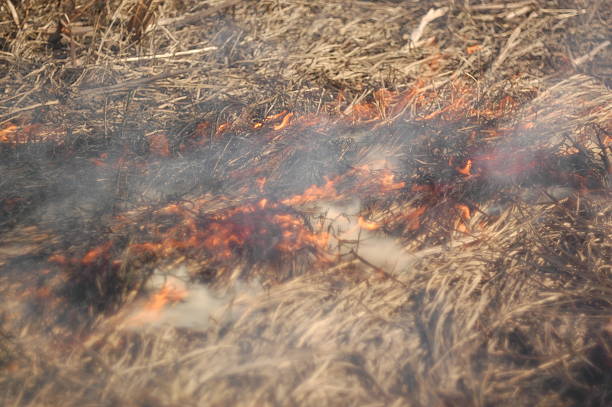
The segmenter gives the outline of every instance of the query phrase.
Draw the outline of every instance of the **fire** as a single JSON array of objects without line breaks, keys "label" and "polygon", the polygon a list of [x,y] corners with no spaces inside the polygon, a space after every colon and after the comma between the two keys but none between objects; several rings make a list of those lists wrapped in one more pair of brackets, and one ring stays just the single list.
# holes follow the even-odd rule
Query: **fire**
[{"label": "fire", "polygon": [[363,229],[370,231],[378,230],[381,226],[380,224],[366,220],[361,216],[359,217],[358,218],[358,225]]},{"label": "fire", "polygon": [[325,184],[321,187],[314,185],[310,187],[302,194],[293,196],[293,197],[281,201],[283,204],[291,206],[300,205],[311,202],[323,200],[328,199],[332,199],[338,196],[335,186],[335,181],[333,180],[327,179]]},{"label": "fire", "polygon": [[[206,207],[206,202],[197,202],[188,207],[178,204],[170,204],[158,211],[153,220],[159,215],[163,218],[158,220],[166,222],[171,215],[173,226],[163,231],[151,224],[152,241],[130,244],[129,251],[149,253],[158,256],[168,256],[174,253],[188,253],[194,251],[206,254],[211,261],[224,262],[244,256],[258,255],[261,250],[271,253],[291,253],[309,248],[325,253],[328,241],[327,233],[312,230],[304,220],[283,203],[264,198],[245,205],[227,209],[206,215],[200,215],[200,211]],[[134,221],[124,220],[129,224]]]},{"label": "fire", "polygon": [[469,46],[466,49],[466,51],[468,55],[471,55],[478,52],[482,49],[482,45],[480,44],[477,44]]},{"label": "fire", "polygon": [[9,123],[5,128],[0,130],[0,143],[13,143],[16,141],[11,137],[17,132],[18,128],[15,124],[11,123]]},{"label": "fire", "polygon": [[287,110],[285,110],[273,115],[267,116],[264,121],[267,122],[271,122],[282,119],[288,112]]},{"label": "fire", "polygon": [[262,193],[264,192],[265,186],[267,182],[267,178],[263,177],[261,177],[256,179],[256,182],[259,192]]},{"label": "fire", "polygon": [[466,162],[465,166],[461,167],[456,167],[456,169],[459,173],[463,175],[468,176],[472,175],[471,171],[473,163],[474,162],[470,159],[469,158]]},{"label": "fire", "polygon": [[278,124],[273,126],[273,129],[277,131],[284,129],[289,126],[294,115],[294,113],[288,113],[283,117],[282,121]]},{"label": "fire", "polygon": [[231,124],[229,123],[223,123],[217,127],[216,136],[220,136],[221,135],[228,130],[231,126]]},{"label": "fire", "polygon": [[418,206],[420,207],[414,208],[403,216],[406,226],[406,231],[414,231],[418,230],[421,226],[421,219],[422,215],[426,213],[427,207],[425,206]]},{"label": "fire", "polygon": [[159,292],[155,293],[148,303],[145,305],[144,309],[151,311],[158,311],[164,308],[168,303],[181,301],[187,297],[188,293],[185,287],[179,285],[174,282],[166,282]]},{"label": "fire", "polygon": [[387,192],[404,188],[406,184],[403,182],[396,182],[394,179],[394,174],[390,172],[384,172],[380,180],[381,192]]},{"label": "fire", "polygon": [[60,129],[50,128],[41,124],[37,123],[30,124],[20,127],[14,123],[9,123],[2,129],[0,129],[0,143],[5,144],[15,144],[38,143],[48,142],[61,144],[64,141],[66,133]]},{"label": "fire", "polygon": [[[364,203],[374,197],[383,198],[383,216],[362,211],[354,230],[410,232],[410,236],[437,228],[426,223],[432,218],[446,230],[468,233],[468,223],[477,204],[464,205],[471,198],[462,196],[464,186],[477,187],[480,179],[514,179],[531,174],[542,168],[542,158],[532,146],[495,149],[496,144],[536,126],[535,113],[514,125],[496,126],[519,106],[514,99],[506,96],[487,104],[478,103],[477,90],[457,80],[446,88],[435,88],[420,81],[404,91],[381,89],[349,106],[341,93],[336,105],[320,107],[326,114],[301,115],[285,110],[254,122],[250,119],[214,125],[206,120],[196,124],[193,134],[184,134],[178,151],[185,152],[191,147],[222,146],[224,136],[251,132],[250,145],[258,148],[269,141],[275,147],[250,163],[236,157],[225,173],[233,181],[248,177],[255,182],[239,184],[231,197],[218,197],[214,203],[210,197],[185,196],[186,202],[169,204],[155,210],[145,207],[119,215],[113,229],[121,231],[138,223],[139,229],[129,243],[107,242],[77,255],[57,253],[49,258],[52,263],[74,269],[84,267],[93,270],[100,265],[119,265],[111,256],[123,252],[147,259],[202,256],[215,268],[220,265],[235,265],[237,261],[270,258],[276,259],[299,252],[312,254],[318,259],[330,253],[330,236],[320,227],[310,225],[313,207],[305,214],[303,206],[326,202],[359,200]],[[301,192],[280,197],[266,194],[277,189],[268,185],[281,177],[273,172],[285,153],[311,135],[331,138],[331,131],[337,128],[360,129],[384,137],[392,132],[399,133],[393,124],[416,123],[419,131],[437,127],[445,138],[449,128],[459,131],[460,146],[469,143],[466,151],[437,153],[417,151],[428,164],[435,164],[440,171],[425,175],[400,172],[409,167],[394,167],[390,160],[375,160],[366,153],[357,152],[359,159],[353,165],[329,174],[322,174],[322,179]],[[0,131],[0,143],[17,143],[41,139],[44,128],[39,125],[20,127],[9,122]],[[173,153],[171,135],[162,131],[157,131],[146,135],[153,158],[168,157]],[[117,153],[103,153],[88,159],[90,164],[100,167],[132,167],[138,165],[128,152],[117,159]],[[565,181],[588,188],[588,175],[563,175]],[[173,302],[167,288],[151,299],[151,304]],[[578,153],[577,148],[555,151],[558,159]],[[15,203],[5,200],[0,206],[9,211]],[[268,157],[275,157],[271,166],[259,165]],[[481,45],[471,46],[469,52],[478,52]],[[396,204],[401,199],[411,200],[406,205]],[[610,143],[610,135],[605,135],[604,144]],[[496,125],[481,125],[489,120]],[[469,153],[469,159],[458,159]]]},{"label": "fire", "polygon": [[106,253],[107,253],[112,246],[112,242],[107,242],[100,246],[94,248],[87,252],[81,261],[85,265],[89,265],[95,262]]},{"label": "fire", "polygon": [[125,325],[129,327],[135,327],[158,321],[160,318],[164,309],[173,304],[183,301],[188,297],[189,293],[186,287],[180,280],[172,278],[167,280],[161,288],[149,298],[147,302],[125,321]]},{"label": "fire", "polygon": [[469,207],[463,204],[456,204],[455,207],[459,214],[459,217],[455,223],[455,230],[465,233],[468,231],[467,225],[467,221],[471,218],[471,212]]}]

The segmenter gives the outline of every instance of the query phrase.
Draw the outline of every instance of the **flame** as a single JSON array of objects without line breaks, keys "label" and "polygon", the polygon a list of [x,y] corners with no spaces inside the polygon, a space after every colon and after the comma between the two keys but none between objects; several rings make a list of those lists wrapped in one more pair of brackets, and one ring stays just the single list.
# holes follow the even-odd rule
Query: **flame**
[{"label": "flame", "polygon": [[468,206],[467,206],[463,204],[458,204],[455,206],[459,213],[461,218],[465,220],[469,220],[471,217],[471,212]]},{"label": "flame", "polygon": [[395,182],[394,177],[395,177],[393,173],[389,171],[385,171],[380,179],[381,192],[387,192],[404,188],[405,186],[405,182]]},{"label": "flame", "polygon": [[66,133],[60,129],[51,128],[38,123],[29,124],[25,126],[21,127],[13,123],[9,123],[6,127],[0,130],[0,143],[9,144],[43,143],[46,142],[57,143],[61,143],[65,140]]},{"label": "flame", "polygon": [[149,302],[145,305],[144,309],[151,311],[156,311],[161,310],[164,306],[170,302],[177,302],[182,300],[187,297],[188,293],[185,287],[180,286],[173,282],[166,282],[159,292],[153,295]]},{"label": "flame", "polygon": [[256,179],[256,182],[259,192],[262,193],[264,192],[265,186],[267,182],[267,178],[263,177],[261,177]]},{"label": "flame", "polygon": [[215,134],[217,137],[221,135],[228,130],[231,126],[231,124],[226,122],[227,123],[221,123],[223,124],[219,125]]},{"label": "flame", "polygon": [[285,110],[273,115],[267,116],[264,121],[266,122],[270,122],[278,120],[284,117],[288,112],[287,110]]},{"label": "flame", "polygon": [[418,230],[421,226],[421,216],[426,212],[427,208],[426,206],[421,206],[414,208],[403,216],[404,220],[406,224],[406,231],[414,231]]},{"label": "flame", "polygon": [[97,261],[101,257],[109,251],[112,246],[112,242],[109,241],[88,251],[83,257],[81,261],[83,265],[90,265]]},{"label": "flame", "polygon": [[[340,175],[325,177],[322,183],[311,185],[301,193],[277,199],[265,195],[269,169],[262,165],[238,165],[227,170],[231,177],[249,177],[256,182],[233,193],[252,194],[252,199],[242,205],[213,211],[211,202],[206,200],[169,204],[154,212],[150,219],[131,219],[127,216],[117,223],[141,223],[146,230],[135,243],[129,245],[128,250],[158,257],[179,254],[203,253],[212,262],[230,261],[252,253],[291,253],[305,249],[309,252],[324,252],[329,250],[329,235],[310,226],[306,217],[301,215],[299,206],[315,202],[383,195],[402,190],[402,194],[414,193],[416,203],[391,219],[408,231],[417,231],[423,226],[425,213],[434,207],[443,209],[446,224],[461,232],[467,232],[471,209],[465,204],[447,204],[447,199],[456,199],[457,182],[447,179],[426,185],[414,183],[408,192],[406,182],[397,180],[396,174],[383,163],[370,161],[368,165],[353,168]],[[286,110],[242,127],[228,122],[217,126],[205,121],[197,124],[192,136],[186,137],[186,143],[179,146],[181,152],[193,145],[202,145],[230,130],[261,129],[254,133],[262,140],[299,137],[302,129],[310,129],[304,134],[312,134],[312,125],[319,134],[328,134],[333,125],[350,126],[356,123],[360,128],[377,130],[392,120],[445,121],[467,120],[467,125],[459,127],[474,145],[480,142],[494,143],[499,138],[510,136],[535,126],[535,120],[524,120],[512,128],[485,128],[473,124],[506,116],[519,106],[514,99],[507,96],[485,106],[478,104],[477,90],[458,81],[447,91],[428,87],[422,81],[402,92],[382,89],[371,94],[368,100],[346,106],[347,101],[342,91],[337,96],[336,116],[330,117],[315,114],[300,116]],[[525,151],[470,151],[470,160],[460,161],[454,156],[448,160],[448,178],[463,176],[475,181],[484,173],[506,177],[535,170],[540,158]],[[112,252],[119,252],[110,241],[90,250],[81,258],[68,258],[58,254],[48,259],[52,262],[73,267],[94,265],[102,259],[107,260]],[[43,133],[40,124],[21,129],[16,124],[7,124],[0,132],[0,143],[25,142]],[[147,136],[152,154],[162,157],[171,156],[171,141],[165,132],[153,132]],[[361,215],[357,227],[371,232],[393,224],[387,219],[374,222]],[[110,162],[107,155],[88,159],[94,165],[103,167],[115,163],[119,166],[136,165],[127,158]],[[161,290],[158,299],[152,298],[152,304],[167,303],[169,294]],[[479,44],[467,47],[468,54],[479,52],[483,47]],[[586,187],[587,180],[576,177],[572,181]],[[438,55],[433,63],[444,63],[442,56]],[[604,143],[610,143],[610,137],[606,136]],[[289,128],[294,131],[276,133]]]},{"label": "flame", "polygon": [[468,46],[466,49],[467,54],[470,55],[474,54],[474,53],[478,52],[482,49],[482,45],[480,44],[476,44],[474,45]]},{"label": "flame", "polygon": [[[326,250],[328,239],[327,233],[314,231],[305,223],[304,219],[291,211],[282,203],[263,198],[258,201],[205,216],[199,214],[203,207],[207,207],[207,202],[195,202],[191,205],[171,204],[159,210],[157,216],[174,216],[173,226],[162,232],[155,225],[151,228],[157,241],[130,244],[129,250],[144,252],[159,256],[168,256],[175,252],[182,252],[192,250],[204,251],[214,261],[225,261],[239,258],[242,254],[255,253],[263,249],[267,251],[271,249],[279,253],[298,251],[305,248],[311,248],[321,252]],[[299,196],[295,202],[303,199]],[[125,220],[126,224],[134,221]]]},{"label": "flame", "polygon": [[292,206],[305,204],[305,203],[327,199],[331,199],[335,198],[339,195],[336,190],[334,180],[326,179],[326,183],[321,187],[314,185],[310,187],[302,194],[293,196],[293,197],[280,201],[285,205]]},{"label": "flame", "polygon": [[161,318],[162,312],[170,305],[185,300],[189,294],[187,289],[183,283],[177,279],[168,279],[160,289],[150,297],[146,303],[125,321],[126,327],[135,327],[140,326],[157,321]]},{"label": "flame", "polygon": [[278,124],[273,126],[273,129],[277,131],[281,130],[289,126],[294,115],[294,113],[288,113],[283,117],[282,121]]},{"label": "flame", "polygon": [[107,153],[103,153],[97,158],[90,158],[89,161],[96,166],[101,167],[107,167],[108,165],[108,163],[104,160],[108,159],[108,155]]},{"label": "flame", "polygon": [[15,142],[13,138],[12,137],[14,133],[18,130],[18,128],[15,124],[11,123],[9,123],[4,129],[0,129],[0,143],[13,143]]},{"label": "flame", "polygon": [[456,170],[461,174],[466,176],[470,176],[472,175],[471,171],[473,163],[474,162],[470,159],[468,159],[464,167],[456,167]]},{"label": "flame", "polygon": [[456,204],[455,207],[459,213],[459,217],[455,223],[455,230],[464,233],[468,232],[467,222],[471,217],[471,212],[469,207],[463,204]]},{"label": "flame", "polygon": [[373,231],[378,229],[382,226],[381,225],[377,223],[369,221],[360,216],[359,218],[358,216],[358,224],[361,228],[369,231]]}]

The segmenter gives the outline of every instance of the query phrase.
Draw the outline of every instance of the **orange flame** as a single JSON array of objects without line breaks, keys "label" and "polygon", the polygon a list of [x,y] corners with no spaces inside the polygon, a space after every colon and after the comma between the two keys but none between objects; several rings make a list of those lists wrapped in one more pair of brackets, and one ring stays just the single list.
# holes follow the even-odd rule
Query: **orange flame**
[{"label": "orange flame", "polygon": [[401,189],[405,186],[405,182],[394,182],[394,174],[389,171],[385,171],[380,179],[380,184],[382,192],[387,192],[395,190]]},{"label": "orange flame", "polygon": [[369,231],[373,231],[378,229],[382,226],[381,225],[377,223],[369,221],[360,216],[358,219],[358,224],[361,228]]},{"label": "orange flame", "polygon": [[5,128],[0,130],[0,143],[11,143],[15,142],[14,140],[11,136],[16,132],[18,128],[15,124],[9,123]]},{"label": "orange flame", "polygon": [[150,297],[143,307],[134,314],[126,321],[126,325],[132,327],[139,326],[157,321],[161,316],[164,309],[171,304],[179,302],[187,298],[189,293],[184,285],[179,280],[172,279],[165,282],[161,289]]},{"label": "orange flame", "polygon": [[324,199],[332,199],[338,196],[336,189],[334,181],[327,179],[325,185],[321,186],[313,185],[307,189],[304,193],[300,195],[296,195],[290,198],[281,201],[284,205],[293,206]]},{"label": "orange flame", "polygon": [[231,126],[231,124],[229,123],[222,123],[217,129],[216,134],[214,135],[219,136],[229,129]]},{"label": "orange flame", "polygon": [[103,255],[108,252],[112,245],[111,241],[104,244],[94,248],[87,252],[80,262],[85,265],[90,265],[97,261]]},{"label": "orange flame", "polygon": [[459,213],[459,217],[455,223],[455,229],[460,232],[465,233],[468,231],[467,221],[471,218],[471,212],[468,206],[463,204],[456,204],[455,207]]},{"label": "orange flame", "polygon": [[279,113],[272,115],[268,116],[265,118],[265,122],[269,122],[278,120],[285,116],[288,112],[287,110],[284,110]]},{"label": "orange flame", "polygon": [[168,303],[173,302],[177,302],[182,300],[187,297],[188,293],[184,287],[180,287],[174,283],[166,282],[159,292],[155,293],[148,303],[143,307],[147,310],[152,311],[157,311],[163,309]]},{"label": "orange flame", "polygon": [[285,115],[282,120],[281,123],[278,124],[273,126],[273,129],[277,131],[281,130],[287,127],[288,127],[291,122],[292,117],[293,119],[294,113],[289,113]]},{"label": "orange flame", "polygon": [[456,167],[456,169],[459,173],[463,175],[468,176],[472,175],[471,172],[473,161],[470,159],[468,159],[464,167]]},{"label": "orange flame", "polygon": [[[176,251],[204,249],[216,261],[227,260],[238,257],[245,250],[257,250],[263,244],[281,252],[293,252],[307,247],[325,251],[329,239],[326,233],[312,231],[301,217],[288,211],[281,203],[269,201],[266,197],[256,202],[223,211],[203,218],[199,213],[202,206],[207,206],[205,202],[200,203],[196,202],[188,208],[178,204],[170,204],[158,211],[158,215],[179,217],[174,222],[175,226],[161,233],[155,228],[157,242],[136,243],[129,246],[129,250],[142,251],[156,255],[169,255]],[[307,198],[296,196],[294,202],[302,202]]]},{"label": "orange flame", "polygon": [[467,54],[470,55],[474,54],[474,53],[478,52],[482,49],[482,45],[480,44],[476,44],[474,45],[468,46],[466,49]]},{"label": "orange flame", "polygon": [[420,228],[421,224],[421,217],[426,211],[426,206],[421,206],[416,208],[412,211],[405,215],[407,223],[407,231],[414,231]]}]

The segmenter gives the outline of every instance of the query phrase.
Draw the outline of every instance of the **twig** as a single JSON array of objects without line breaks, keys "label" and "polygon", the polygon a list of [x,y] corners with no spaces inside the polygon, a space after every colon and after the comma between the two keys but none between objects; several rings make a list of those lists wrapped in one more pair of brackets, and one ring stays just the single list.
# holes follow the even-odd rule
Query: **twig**
[{"label": "twig", "polygon": [[[187,70],[179,70],[176,71],[128,81],[105,87],[87,89],[81,90],[76,99],[83,97],[88,97],[100,95],[132,89],[144,85],[188,72]],[[0,115],[0,119],[5,119],[18,113],[48,106],[56,105],[61,102],[57,99],[31,105],[24,107],[15,109],[3,115]]]},{"label": "twig", "polygon": [[132,57],[126,58],[121,61],[125,62],[134,62],[152,60],[159,59],[176,57],[180,56],[191,55],[213,51],[219,48],[215,46],[211,46],[209,47],[177,52],[173,53],[169,53],[156,55],[151,55],[136,57]]},{"label": "twig", "polygon": [[544,363],[538,366],[513,377],[507,380],[506,384],[513,386],[522,381],[530,378],[540,373],[545,370],[549,369],[561,363],[563,363],[578,355],[582,354],[586,351],[594,347],[594,345],[588,345],[581,348],[575,353],[569,353],[557,358]]},{"label": "twig", "polygon": [[594,58],[596,54],[597,54],[606,48],[610,45],[610,41],[608,40],[600,44],[588,53],[580,57],[575,59],[572,61],[574,65],[575,66],[579,66],[589,61]]},{"label": "twig", "polygon": [[95,88],[82,90],[79,96],[93,96],[101,94],[113,93],[113,92],[126,90],[131,89],[147,84],[160,80],[179,75],[188,71],[186,70],[180,70],[178,71],[170,72],[143,78],[131,80],[105,87]]},{"label": "twig", "polygon": [[7,7],[9,11],[18,30],[21,28],[19,16],[14,6],[10,0],[5,0],[6,7]]},{"label": "twig", "polygon": [[534,3],[531,1],[523,1],[521,2],[512,3],[508,4],[502,3],[491,4],[469,5],[469,10],[501,10],[519,8]]},{"label": "twig", "polygon": [[500,67],[508,56],[510,52],[519,42],[519,37],[522,32],[522,30],[525,26],[535,15],[533,12],[529,17],[524,20],[520,25],[516,27],[508,39],[498,57],[492,66],[491,71],[494,72]]},{"label": "twig", "polygon": [[55,100],[48,101],[27,106],[20,108],[15,109],[6,114],[0,116],[0,119],[4,119],[17,113],[21,113],[22,112],[36,109],[40,107],[52,106],[55,105],[59,104],[59,100],[55,99]]},{"label": "twig", "polygon": [[447,13],[448,9],[447,7],[436,9],[430,9],[422,18],[418,27],[411,33],[410,40],[410,45],[415,46],[419,46],[424,42],[420,40],[426,27],[430,23],[439,18],[443,16]]}]

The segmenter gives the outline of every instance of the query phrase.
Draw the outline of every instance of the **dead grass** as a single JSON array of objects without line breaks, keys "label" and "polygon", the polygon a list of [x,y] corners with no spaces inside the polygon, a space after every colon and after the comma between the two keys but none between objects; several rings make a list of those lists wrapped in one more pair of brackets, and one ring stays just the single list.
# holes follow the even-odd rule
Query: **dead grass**
[{"label": "dead grass", "polygon": [[[0,399],[7,405],[385,405],[472,405],[603,406],[611,403],[612,308],[610,172],[610,12],[604,1],[534,1],[476,4],[436,1],[178,1],[115,0],[107,2],[53,2],[13,0],[0,3],[0,128],[35,126],[22,132],[25,142],[0,144],[0,231],[0,277],[5,298],[0,321]],[[351,198],[360,199],[360,215],[386,226],[370,238],[391,241],[396,267],[373,265],[362,242],[344,242],[354,252],[322,266],[307,248],[293,256],[258,258],[256,250],[220,263],[198,250],[162,256],[134,255],[129,245],[152,241],[153,232],[173,222],[158,213],[167,204],[206,201],[194,216],[200,220],[259,198],[253,174],[268,177],[267,197],[279,199],[298,194],[329,176],[342,176],[340,208]],[[159,327],[117,330],[123,312],[145,288],[150,276],[179,264],[203,280],[212,271],[225,277],[215,285],[228,304],[206,317],[205,328]],[[333,121],[365,99],[387,113],[374,92],[380,88],[402,91],[418,88],[427,102],[412,102],[381,125]],[[518,153],[539,151],[556,158],[526,175],[500,178],[492,167],[489,177],[464,178],[451,169],[473,153],[497,155],[494,163],[512,171]],[[349,170],[381,154],[394,163],[398,181],[420,186],[452,184],[444,191],[403,189],[379,196]],[[252,136],[251,122],[286,109],[305,117],[313,112],[328,118],[315,128],[296,123],[284,136],[261,140]],[[75,258],[108,241],[112,257],[94,265],[49,262],[58,252]],[[315,230],[320,218],[312,208],[297,206],[285,210]],[[468,95],[456,121],[452,110],[426,120],[461,94]],[[474,216],[458,232],[456,211],[458,204],[469,204]],[[487,115],[486,110],[509,96],[517,103],[501,115]],[[408,214],[418,204],[430,207],[416,228]],[[218,124],[233,123],[229,135],[214,139]],[[191,142],[205,121],[204,148]],[[245,275],[266,287],[241,289]],[[116,166],[92,166],[105,153]],[[471,131],[491,134],[473,141]],[[168,145],[160,144],[158,134],[168,134]]]}]

